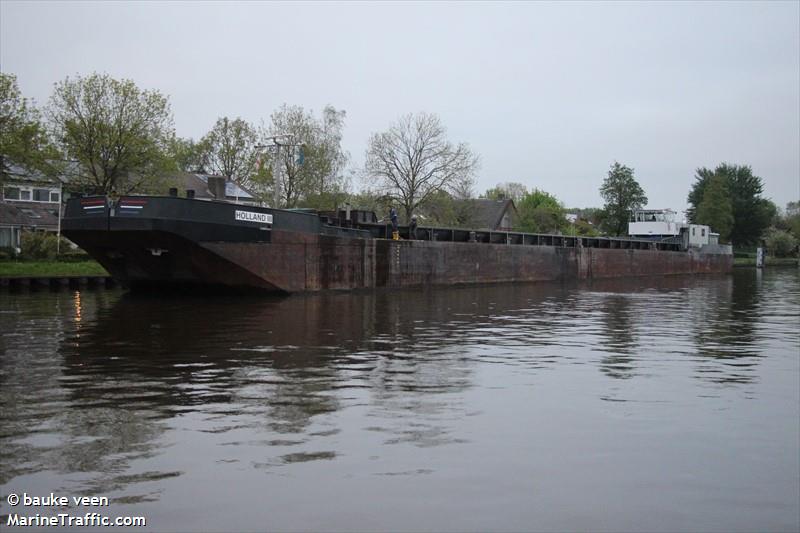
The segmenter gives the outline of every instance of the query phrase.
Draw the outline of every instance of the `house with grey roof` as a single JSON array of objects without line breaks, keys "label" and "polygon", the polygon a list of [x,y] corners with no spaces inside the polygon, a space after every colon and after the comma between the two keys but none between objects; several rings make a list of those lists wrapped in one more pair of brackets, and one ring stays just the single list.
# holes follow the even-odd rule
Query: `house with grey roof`
[{"label": "house with grey roof", "polygon": [[517,217],[517,213],[515,205],[512,199],[495,200],[489,199],[480,198],[476,199],[465,200],[470,203],[471,217],[475,229],[498,231],[512,231],[516,222]]},{"label": "house with grey roof", "polygon": [[246,188],[227,179],[223,176],[218,176],[201,173],[183,172],[173,176],[172,183],[178,196],[185,196],[200,199],[213,200],[220,199],[245,204],[255,205],[259,203],[254,193]]},{"label": "house with grey roof", "polygon": [[62,195],[62,184],[60,180],[20,166],[11,164],[3,171],[0,189],[0,248],[8,247],[19,248],[21,243],[21,233],[25,230],[54,232],[58,230]]}]

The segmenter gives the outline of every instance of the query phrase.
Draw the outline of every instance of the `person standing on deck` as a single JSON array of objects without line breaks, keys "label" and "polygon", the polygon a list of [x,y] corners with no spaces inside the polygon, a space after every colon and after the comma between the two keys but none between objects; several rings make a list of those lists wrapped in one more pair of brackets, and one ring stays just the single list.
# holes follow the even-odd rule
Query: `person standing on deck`
[{"label": "person standing on deck", "polygon": [[392,227],[392,240],[399,240],[398,221],[397,213],[394,206],[390,206],[390,219]]}]

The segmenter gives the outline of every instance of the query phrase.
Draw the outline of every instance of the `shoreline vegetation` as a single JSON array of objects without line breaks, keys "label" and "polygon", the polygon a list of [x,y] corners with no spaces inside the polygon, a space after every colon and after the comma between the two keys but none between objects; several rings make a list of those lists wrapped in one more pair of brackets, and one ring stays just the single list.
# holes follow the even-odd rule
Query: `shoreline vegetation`
[{"label": "shoreline vegetation", "polygon": [[[765,259],[765,267],[797,267],[800,261],[797,257],[787,257],[779,258],[768,256]],[[734,267],[756,267],[756,257],[734,257]]]},{"label": "shoreline vegetation", "polygon": [[48,260],[1,260],[0,265],[0,278],[35,277],[56,277],[109,276],[108,272],[98,263],[93,260],[70,261]]}]

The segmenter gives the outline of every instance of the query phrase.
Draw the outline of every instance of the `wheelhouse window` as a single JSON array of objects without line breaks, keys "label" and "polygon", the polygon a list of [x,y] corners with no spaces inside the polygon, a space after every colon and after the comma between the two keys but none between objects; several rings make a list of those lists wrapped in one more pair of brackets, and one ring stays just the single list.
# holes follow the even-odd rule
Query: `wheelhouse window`
[{"label": "wheelhouse window", "polygon": [[7,200],[20,200],[20,189],[17,187],[5,187],[3,193],[4,191],[4,198]]},{"label": "wheelhouse window", "polygon": [[60,193],[56,191],[50,191],[49,197],[49,201],[53,203],[58,203],[60,200]]}]

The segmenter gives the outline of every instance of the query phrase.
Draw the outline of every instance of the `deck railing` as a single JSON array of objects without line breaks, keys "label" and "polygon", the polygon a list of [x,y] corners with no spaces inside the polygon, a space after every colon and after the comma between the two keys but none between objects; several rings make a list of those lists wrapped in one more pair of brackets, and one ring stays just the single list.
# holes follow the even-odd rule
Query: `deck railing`
[{"label": "deck railing", "polygon": [[[410,226],[398,226],[400,238],[406,240],[450,242],[458,242],[514,245],[547,246],[574,248],[645,249],[668,251],[684,251],[682,243],[675,240],[658,241],[619,237],[595,237],[480,230],[423,226],[417,227],[413,235]],[[373,238],[391,239],[392,229],[391,224],[357,223],[340,224],[338,220],[328,218],[330,225],[351,227],[369,231]]]}]

